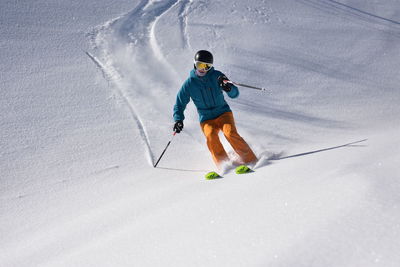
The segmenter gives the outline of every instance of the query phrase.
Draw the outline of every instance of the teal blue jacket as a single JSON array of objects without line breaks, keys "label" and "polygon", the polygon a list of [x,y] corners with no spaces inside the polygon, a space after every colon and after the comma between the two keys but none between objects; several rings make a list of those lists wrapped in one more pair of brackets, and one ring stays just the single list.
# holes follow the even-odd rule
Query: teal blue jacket
[{"label": "teal blue jacket", "polygon": [[[224,73],[212,68],[202,77],[200,77],[195,74],[195,69],[192,70],[188,79],[183,84],[177,95],[174,107],[174,112],[173,116],[175,121],[184,120],[184,111],[191,98],[192,99],[198,111],[200,122],[217,118],[224,113],[231,111],[231,110],[224,98],[222,89],[218,84],[218,77]],[[231,98],[235,98],[239,96],[239,89],[232,84],[231,91],[226,94]]]}]

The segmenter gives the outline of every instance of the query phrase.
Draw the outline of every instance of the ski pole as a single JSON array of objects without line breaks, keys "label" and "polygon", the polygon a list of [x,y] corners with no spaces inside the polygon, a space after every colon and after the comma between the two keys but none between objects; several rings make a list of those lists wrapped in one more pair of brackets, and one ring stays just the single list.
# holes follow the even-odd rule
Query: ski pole
[{"label": "ski pole", "polygon": [[177,132],[175,131],[172,136],[172,137],[168,143],[167,144],[165,148],[161,154],[157,161],[153,167],[156,168],[159,162],[163,156],[169,146]]},{"label": "ski pole", "polygon": [[253,86],[240,83],[231,81],[229,80],[224,80],[224,83],[230,83],[235,85],[249,88],[263,91],[267,91],[267,89],[266,88],[258,87]]}]

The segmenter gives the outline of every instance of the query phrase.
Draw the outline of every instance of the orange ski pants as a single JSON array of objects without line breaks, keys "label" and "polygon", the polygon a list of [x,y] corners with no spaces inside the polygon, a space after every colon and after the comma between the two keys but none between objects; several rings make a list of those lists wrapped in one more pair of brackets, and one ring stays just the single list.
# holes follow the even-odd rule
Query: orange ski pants
[{"label": "orange ski pants", "polygon": [[241,163],[247,164],[258,160],[254,153],[249,146],[241,136],[237,132],[232,112],[225,112],[220,116],[214,119],[205,121],[200,124],[203,132],[206,138],[208,148],[212,155],[213,159],[217,166],[218,166],[224,161],[229,159],[227,154],[222,144],[221,143],[218,135],[220,130],[222,130],[225,137],[228,141],[234,150],[239,156],[241,160]]}]

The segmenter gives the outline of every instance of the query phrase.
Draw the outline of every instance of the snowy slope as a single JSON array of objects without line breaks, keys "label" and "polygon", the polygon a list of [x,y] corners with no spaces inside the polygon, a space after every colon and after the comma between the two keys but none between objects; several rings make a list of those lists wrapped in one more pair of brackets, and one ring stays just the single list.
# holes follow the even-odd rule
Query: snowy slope
[{"label": "snowy slope", "polygon": [[[400,51],[400,4],[394,0],[379,2],[318,0],[248,1],[194,1],[190,0],[94,1],[63,3],[44,0],[37,3],[1,2],[1,134],[1,180],[0,266],[393,266],[400,265],[399,165],[400,161],[399,73]],[[187,107],[184,132],[175,136],[158,169],[151,167],[171,137],[172,111],[176,93],[192,67],[192,57],[198,49],[208,49],[215,54],[215,67],[235,81],[268,88],[267,93],[243,88],[238,99],[228,101],[234,112],[239,131],[263,161],[254,173],[244,176],[229,173],[222,179],[208,182],[202,178],[205,172],[214,168],[198,124],[197,115],[192,103]]]}]

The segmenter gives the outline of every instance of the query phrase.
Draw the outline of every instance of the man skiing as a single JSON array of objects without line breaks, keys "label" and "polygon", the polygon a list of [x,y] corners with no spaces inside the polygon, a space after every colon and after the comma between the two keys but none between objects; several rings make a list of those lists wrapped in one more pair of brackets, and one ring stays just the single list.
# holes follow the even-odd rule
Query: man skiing
[{"label": "man skiing", "polygon": [[201,128],[206,138],[208,148],[217,167],[221,168],[223,163],[230,159],[220,141],[218,134],[221,129],[225,137],[239,156],[241,164],[250,164],[256,162],[257,158],[249,146],[239,134],[236,129],[233,114],[223,95],[223,90],[231,98],[235,98],[239,96],[239,91],[237,87],[231,83],[229,83],[229,79],[221,72],[213,68],[213,56],[209,51],[201,50],[195,54],[194,61],[194,69],[190,71],[190,76],[183,84],[177,95],[173,115],[175,122],[173,129],[176,133],[180,133],[183,129],[184,111],[191,98],[192,99],[198,111]]}]

